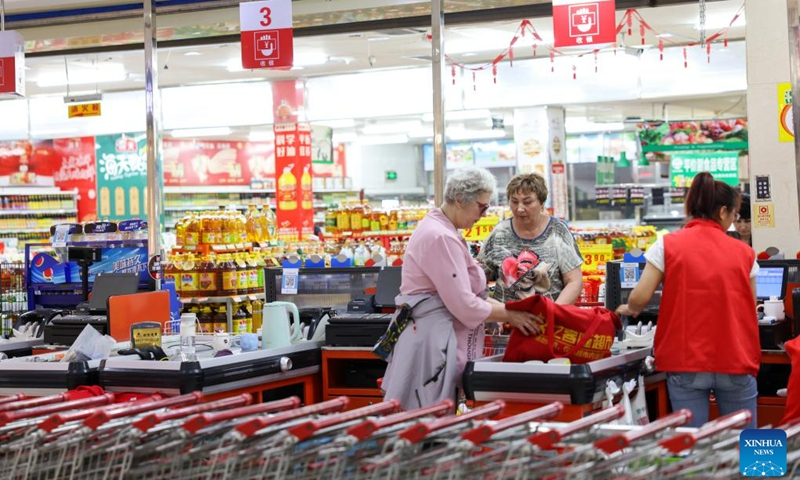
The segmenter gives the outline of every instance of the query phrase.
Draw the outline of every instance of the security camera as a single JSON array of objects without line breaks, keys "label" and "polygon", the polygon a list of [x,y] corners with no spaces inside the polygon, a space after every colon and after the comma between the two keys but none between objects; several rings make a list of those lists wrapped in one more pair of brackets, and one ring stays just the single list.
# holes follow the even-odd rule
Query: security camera
[{"label": "security camera", "polygon": [[376,57],[371,55],[368,58],[369,63],[371,67],[374,67],[376,65],[377,61]]},{"label": "security camera", "polygon": [[643,48],[639,48],[626,46],[624,48],[624,53],[632,56],[639,57],[643,54],[644,50]]}]

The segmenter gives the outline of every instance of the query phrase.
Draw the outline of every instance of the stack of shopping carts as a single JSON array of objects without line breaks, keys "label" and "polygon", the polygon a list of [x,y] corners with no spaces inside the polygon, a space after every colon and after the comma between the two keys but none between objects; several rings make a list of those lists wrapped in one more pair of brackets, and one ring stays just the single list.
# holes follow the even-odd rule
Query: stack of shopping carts
[{"label": "stack of shopping carts", "polygon": [[[208,402],[198,393],[167,398],[156,395],[120,405],[111,393],[72,401],[66,394],[27,399],[18,396],[0,399],[0,479],[346,479],[572,479],[625,479],[734,478],[739,472],[738,431],[750,421],[750,413],[742,411],[718,419],[698,429],[681,428],[692,416],[682,410],[641,428],[611,424],[623,414],[622,407],[613,407],[568,424],[550,421],[564,409],[560,402],[497,421],[491,419],[503,411],[504,403],[499,400],[456,416],[450,400],[422,409],[398,413],[398,404],[392,400],[345,412],[349,400],[344,397],[303,407],[296,397],[254,405],[249,394]],[[782,427],[787,432],[790,476],[800,476],[800,422]]]}]

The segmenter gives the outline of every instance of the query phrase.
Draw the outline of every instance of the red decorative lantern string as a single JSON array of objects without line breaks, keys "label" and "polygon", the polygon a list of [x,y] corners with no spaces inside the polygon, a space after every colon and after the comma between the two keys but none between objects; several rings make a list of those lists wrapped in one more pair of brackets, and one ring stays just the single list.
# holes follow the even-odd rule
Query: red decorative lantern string
[{"label": "red decorative lantern string", "polygon": [[663,41],[660,37],[658,43],[658,48],[660,57],[660,61],[663,61],[663,57],[664,47]]},{"label": "red decorative lantern string", "polygon": [[495,85],[497,82],[497,68],[496,64],[492,66],[493,82]]},{"label": "red decorative lantern string", "polygon": [[595,73],[598,73],[598,50],[594,50],[593,52],[594,56],[594,69]]},{"label": "red decorative lantern string", "polygon": [[456,83],[456,68],[453,64],[453,66],[451,66],[451,70],[452,84],[455,85]]},{"label": "red decorative lantern string", "polygon": [[687,48],[685,47],[683,47],[683,48],[684,68],[688,68],[687,52]]},{"label": "red decorative lantern string", "polygon": [[472,73],[473,87],[473,91],[476,91],[476,73],[474,70]]},{"label": "red decorative lantern string", "polygon": [[706,42],[706,46],[707,60],[708,63],[711,63],[711,48],[712,50],[711,42]]},{"label": "red decorative lantern string", "polygon": [[645,45],[645,26],[644,22],[640,21],[640,25],[639,23],[640,29],[641,45]]},{"label": "red decorative lantern string", "polygon": [[551,49],[550,52],[551,71],[551,73],[554,73],[554,58],[555,54],[553,49]]},{"label": "red decorative lantern string", "polygon": [[576,80],[577,77],[576,72],[576,66],[573,62],[572,66],[573,74],[573,80]]},{"label": "red decorative lantern string", "polygon": [[628,36],[632,36],[632,29],[633,19],[631,14],[632,10],[628,10],[626,13],[627,32]]}]

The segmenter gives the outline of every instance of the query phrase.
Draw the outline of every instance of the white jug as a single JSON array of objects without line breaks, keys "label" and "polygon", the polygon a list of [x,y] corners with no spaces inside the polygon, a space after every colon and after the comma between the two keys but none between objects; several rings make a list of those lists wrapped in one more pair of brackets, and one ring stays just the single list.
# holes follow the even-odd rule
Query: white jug
[{"label": "white jug", "polygon": [[[299,312],[295,304],[288,302],[274,302],[264,304],[263,309],[262,338],[262,348],[266,349],[286,347],[299,340],[302,332],[299,316]],[[287,309],[291,311],[293,315],[293,332],[290,332],[289,319]]]}]

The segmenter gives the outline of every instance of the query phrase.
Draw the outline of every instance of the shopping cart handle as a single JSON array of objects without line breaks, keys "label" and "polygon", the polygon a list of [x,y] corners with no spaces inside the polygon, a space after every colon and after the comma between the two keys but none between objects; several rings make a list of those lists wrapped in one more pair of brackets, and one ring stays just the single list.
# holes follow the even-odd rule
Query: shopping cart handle
[{"label": "shopping cart handle", "polygon": [[17,394],[15,395],[8,396],[6,397],[0,398],[0,405],[1,405],[25,399],[25,395],[21,394]]},{"label": "shopping cart handle", "polygon": [[300,418],[310,415],[340,411],[347,407],[349,400],[347,397],[342,396],[324,402],[303,407],[267,417],[259,417],[247,420],[237,425],[234,429],[245,437],[250,437],[254,435],[259,431],[270,426]]},{"label": "shopping cart handle", "polygon": [[401,432],[398,437],[404,439],[412,444],[420,442],[431,433],[460,423],[479,418],[490,418],[502,412],[505,406],[505,402],[501,400],[497,400],[485,405],[474,409],[461,415],[455,416],[451,416],[425,423],[419,423]]},{"label": "shopping cart handle", "polygon": [[113,403],[115,396],[113,393],[107,393],[99,396],[88,397],[76,400],[59,403],[44,405],[26,409],[0,413],[0,427],[19,420],[38,417],[53,414],[60,411],[66,411],[103,405]]},{"label": "shopping cart handle", "polygon": [[439,403],[428,407],[398,413],[381,418],[367,420],[346,430],[346,433],[354,437],[360,441],[365,439],[380,429],[397,424],[408,422],[415,419],[429,415],[440,416],[454,411],[454,402],[448,398]]},{"label": "shopping cart handle", "polygon": [[[118,408],[117,404],[110,404],[89,409],[75,410],[68,412],[55,414],[48,417],[37,425],[37,428],[46,432],[51,432],[58,427],[67,423],[84,419],[95,413],[107,410]],[[149,404],[157,401],[163,398],[160,394],[155,394],[151,396],[142,398],[130,403],[133,404]]]},{"label": "shopping cart handle", "polygon": [[227,398],[216,401],[200,404],[163,412],[153,413],[145,416],[133,423],[133,427],[144,433],[159,424],[166,421],[173,420],[214,410],[221,410],[249,405],[253,399],[252,395],[247,393]]},{"label": "shopping cart handle", "polygon": [[750,423],[753,414],[747,410],[741,410],[727,415],[726,415],[706,424],[694,432],[688,433],[680,433],[669,438],[659,441],[659,445],[664,448],[675,454],[692,447],[699,441],[732,428],[739,428]]},{"label": "shopping cart handle", "polygon": [[786,423],[785,425],[778,427],[786,432],[787,440],[791,439],[799,434],[800,434],[800,418]]},{"label": "shopping cart handle", "polygon": [[692,413],[687,409],[682,409],[645,426],[639,429],[634,430],[621,434],[613,435],[603,439],[594,442],[594,446],[607,454],[610,454],[630,446],[633,442],[659,432],[668,428],[682,425],[688,422],[692,419]]},{"label": "shopping cart handle", "polygon": [[575,433],[592,427],[601,423],[606,423],[621,417],[624,413],[624,407],[621,405],[616,405],[581,419],[569,423],[564,427],[543,432],[536,433],[528,437],[529,442],[544,450],[549,450],[553,448],[553,445],[559,442],[564,438]]},{"label": "shopping cart handle", "polygon": [[56,403],[64,402],[70,399],[66,394],[62,393],[62,394],[40,397],[36,397],[7,403],[0,405],[0,412],[4,412],[36,407]]},{"label": "shopping cart handle", "polygon": [[252,405],[220,412],[208,413],[203,413],[190,417],[182,424],[182,428],[187,432],[193,434],[202,429],[215,423],[236,419],[241,417],[297,408],[300,404],[300,399],[296,396],[292,396],[284,399],[270,402]]},{"label": "shopping cart handle", "polygon": [[320,430],[334,425],[351,421],[370,416],[396,412],[400,406],[399,400],[388,400],[376,404],[363,407],[344,413],[314,420],[310,420],[299,424],[289,429],[287,433],[295,437],[298,442],[306,440]]},{"label": "shopping cart handle", "polygon": [[497,433],[534,421],[553,418],[561,413],[564,407],[561,402],[555,402],[543,407],[516,415],[499,421],[493,425],[485,424],[466,432],[462,433],[461,437],[465,440],[469,441],[475,445],[479,445],[484,443]]},{"label": "shopping cart handle", "polygon": [[93,430],[114,419],[130,416],[158,409],[176,407],[181,407],[194,404],[202,400],[203,396],[201,392],[194,392],[187,394],[168,398],[151,403],[126,405],[113,409],[97,412],[83,420],[83,426]]}]

